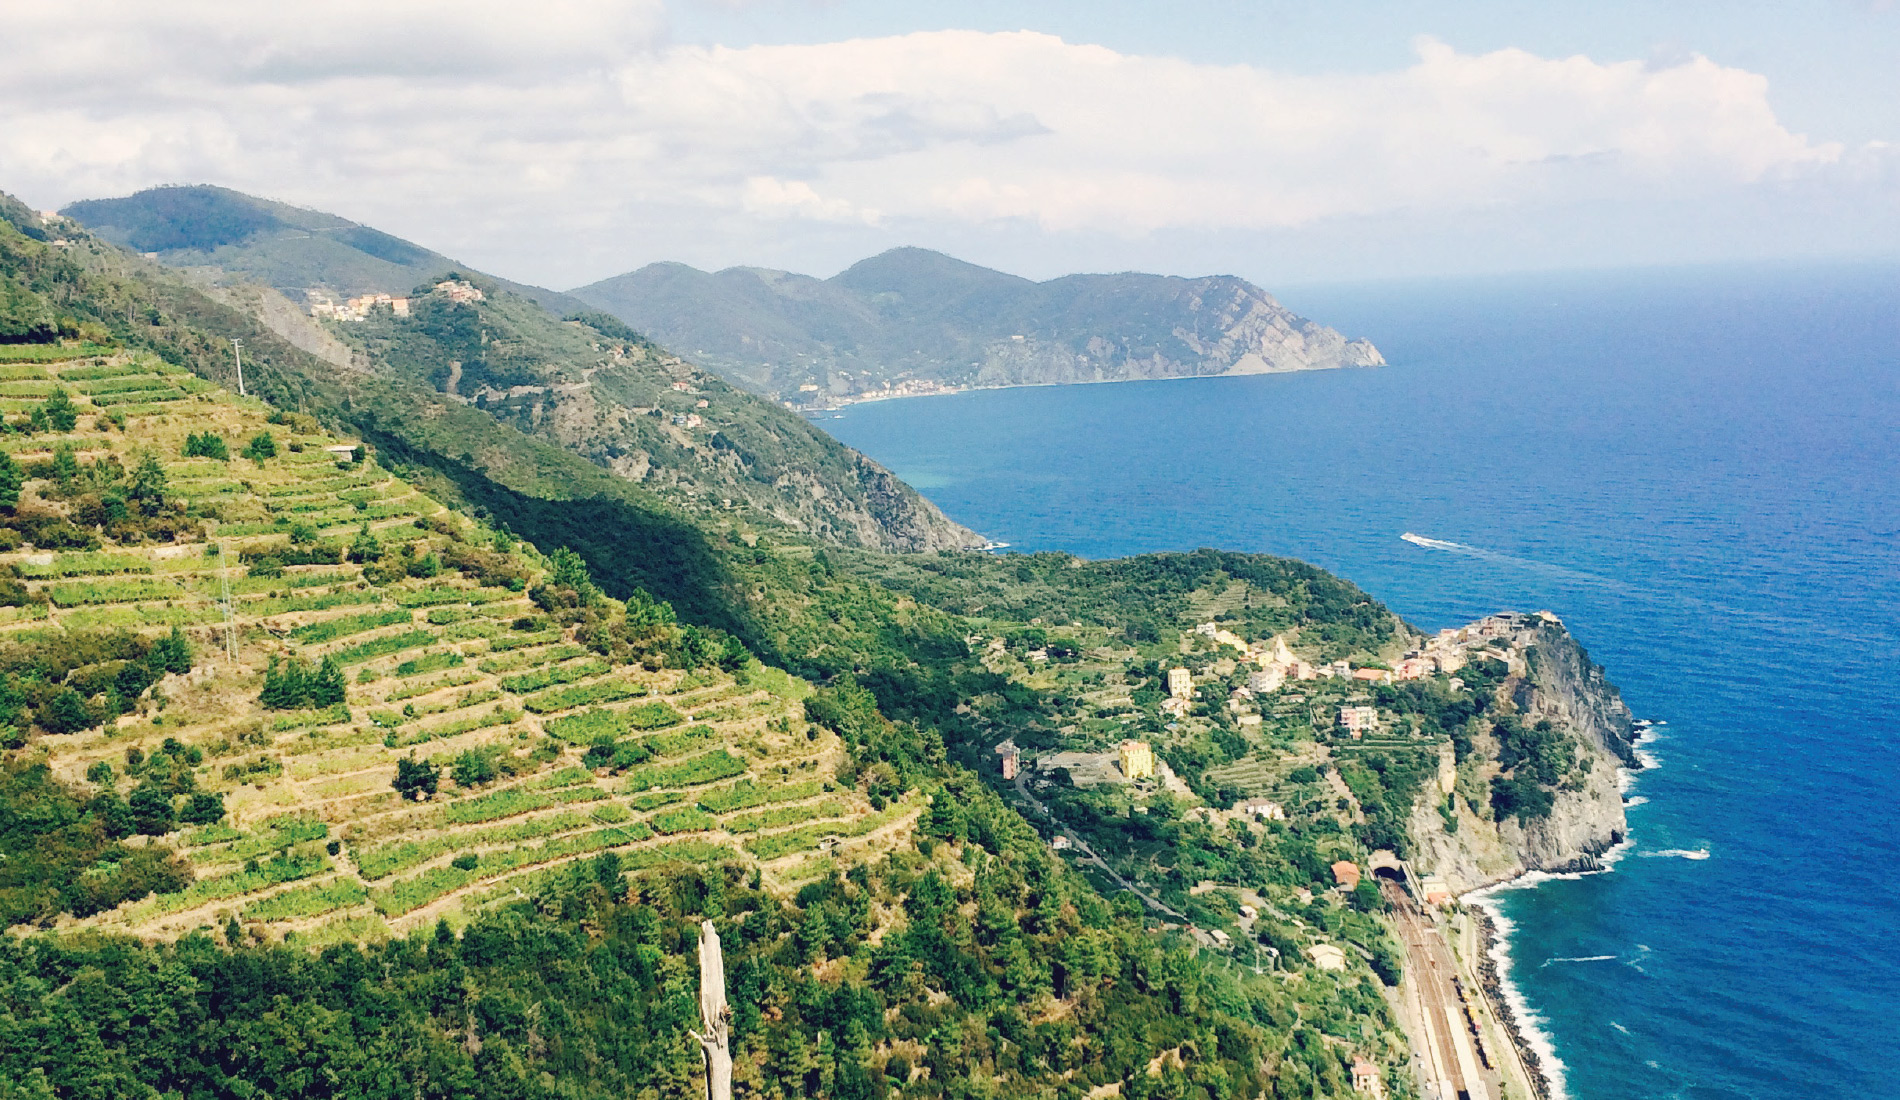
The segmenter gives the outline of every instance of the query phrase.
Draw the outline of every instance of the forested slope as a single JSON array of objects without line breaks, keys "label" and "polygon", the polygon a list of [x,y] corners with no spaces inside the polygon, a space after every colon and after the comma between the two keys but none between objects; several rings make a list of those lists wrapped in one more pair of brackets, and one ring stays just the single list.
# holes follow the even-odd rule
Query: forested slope
[{"label": "forested slope", "polygon": [[[18,475],[0,604],[0,664],[12,692],[0,840],[15,877],[10,918],[53,928],[0,943],[0,1096],[687,1096],[696,1089],[690,927],[710,915],[728,941],[742,1087],[763,1096],[1345,1096],[1350,1057],[1373,1056],[1404,1080],[1383,984],[1394,976],[1379,918],[1315,877],[1317,852],[1362,852],[1360,837],[1327,814],[1252,835],[1251,880],[1197,893],[1200,939],[1055,852],[978,770],[994,737],[1164,735],[1151,708],[1076,722],[1076,678],[1179,652],[1196,617],[1259,609],[1261,623],[1313,634],[1301,646],[1369,656],[1396,643],[1404,628],[1361,592],[1304,566],[1242,556],[1163,556],[1122,563],[883,554],[830,542],[750,509],[688,511],[482,411],[396,378],[343,377],[138,258],[84,237],[51,245],[58,232],[7,204],[0,249],[9,313],[0,441]],[[1288,896],[1306,884],[1320,895],[1269,933],[1285,954],[1278,971],[1256,976],[1207,933],[1251,937],[1233,918],[1243,889]],[[1115,827],[1173,829],[1186,859],[1138,849],[1172,905],[1223,840],[1194,832],[1165,793]],[[229,396],[224,339],[250,349],[246,379],[270,405]],[[1360,945],[1343,973],[1314,968],[1300,950],[1328,939]],[[1199,721],[1184,732],[1179,754],[1213,734]],[[1031,622],[1060,608],[1076,625]]]}]

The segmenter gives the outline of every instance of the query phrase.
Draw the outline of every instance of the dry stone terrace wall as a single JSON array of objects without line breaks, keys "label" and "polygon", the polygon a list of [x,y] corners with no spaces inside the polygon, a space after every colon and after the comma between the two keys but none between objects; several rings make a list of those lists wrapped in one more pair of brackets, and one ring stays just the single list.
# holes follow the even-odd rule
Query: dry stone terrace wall
[{"label": "dry stone terrace wall", "polygon": [[[81,923],[163,938],[235,919],[269,937],[292,931],[308,943],[401,931],[522,890],[574,859],[612,850],[629,871],[676,859],[752,861],[770,884],[795,886],[868,846],[888,850],[922,807],[903,800],[878,808],[833,780],[842,751],[834,735],[805,723],[800,702],[810,687],[775,669],[689,671],[619,663],[591,650],[518,591],[451,570],[391,581],[347,560],[255,569],[258,552],[294,546],[348,547],[366,528],[386,551],[407,544],[418,558],[450,551],[453,543],[496,546],[496,534],[417,491],[385,468],[325,450],[350,444],[298,423],[268,424],[266,406],[218,391],[157,362],[118,356],[0,368],[0,393],[35,387],[29,406],[62,385],[81,414],[73,433],[0,436],[0,445],[29,466],[68,445],[83,464],[116,456],[128,469],[149,452],[164,463],[168,495],[205,520],[182,541],[123,544],[102,534],[99,549],[48,551],[26,545],[0,555],[31,595],[25,606],[0,609],[0,646],[102,627],[159,636],[181,626],[194,643],[194,668],[160,681],[127,715],[79,734],[36,736],[35,746],[62,779],[89,790],[103,762],[129,791],[128,759],[163,753],[190,770],[194,787],[223,796],[225,820],[153,840],[177,848],[197,876],[187,889],[131,902]],[[338,665],[347,683],[345,703],[320,709],[266,710],[257,701],[270,657]],[[444,773],[434,797],[408,802],[391,786],[400,758],[428,761]],[[210,431],[227,440],[230,459],[182,458],[186,436]],[[452,765],[471,750],[491,760],[494,778],[459,786]],[[279,453],[257,461],[240,455],[246,440],[270,430]],[[525,574],[543,572],[546,563],[526,546],[510,552]],[[607,763],[587,750],[602,740],[613,746]],[[44,480],[28,480],[23,500],[35,502]]]}]

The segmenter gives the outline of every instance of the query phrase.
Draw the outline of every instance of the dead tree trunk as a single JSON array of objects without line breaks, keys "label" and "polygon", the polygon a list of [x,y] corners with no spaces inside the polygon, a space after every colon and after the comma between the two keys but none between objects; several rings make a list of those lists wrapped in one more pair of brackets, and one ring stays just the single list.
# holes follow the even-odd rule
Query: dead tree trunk
[{"label": "dead tree trunk", "polygon": [[732,1100],[732,1059],[730,1045],[730,1009],[726,1000],[723,960],[719,938],[711,920],[702,921],[699,940],[700,992],[699,999],[702,1031],[694,1033],[702,1048],[706,1060],[708,1100]]}]

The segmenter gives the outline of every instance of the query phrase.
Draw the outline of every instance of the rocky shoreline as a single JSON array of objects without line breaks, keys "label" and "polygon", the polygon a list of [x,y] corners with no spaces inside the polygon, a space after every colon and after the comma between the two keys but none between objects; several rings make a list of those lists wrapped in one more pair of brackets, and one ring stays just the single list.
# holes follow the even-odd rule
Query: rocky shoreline
[{"label": "rocky shoreline", "polygon": [[1499,1023],[1507,1033],[1521,1061],[1531,1076],[1531,1086],[1539,1100],[1551,1100],[1550,1083],[1540,1059],[1526,1039],[1505,994],[1503,979],[1496,961],[1496,952],[1507,945],[1490,914],[1481,906],[1473,905],[1468,911],[1476,921],[1482,946],[1476,961],[1479,980]]}]

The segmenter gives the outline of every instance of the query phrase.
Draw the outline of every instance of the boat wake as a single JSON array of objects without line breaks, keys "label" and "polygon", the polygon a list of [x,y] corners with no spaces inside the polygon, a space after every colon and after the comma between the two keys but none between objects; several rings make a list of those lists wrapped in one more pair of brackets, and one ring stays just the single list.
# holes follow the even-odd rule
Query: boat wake
[{"label": "boat wake", "polygon": [[1554,957],[1546,960],[1542,965],[1546,967],[1554,963],[1570,963],[1612,961],[1619,957],[1615,955],[1596,955],[1594,956],[1570,957]]},{"label": "boat wake", "polygon": [[1401,540],[1425,549],[1447,552],[1569,580],[1608,588],[1628,594],[1641,595],[1638,591],[1614,579],[1465,544],[1432,538],[1407,531],[1399,536]]},{"label": "boat wake", "polygon": [[1665,858],[1678,858],[1699,861],[1711,858],[1711,852],[1705,848],[1696,849],[1669,849],[1641,852],[1642,857]]}]

